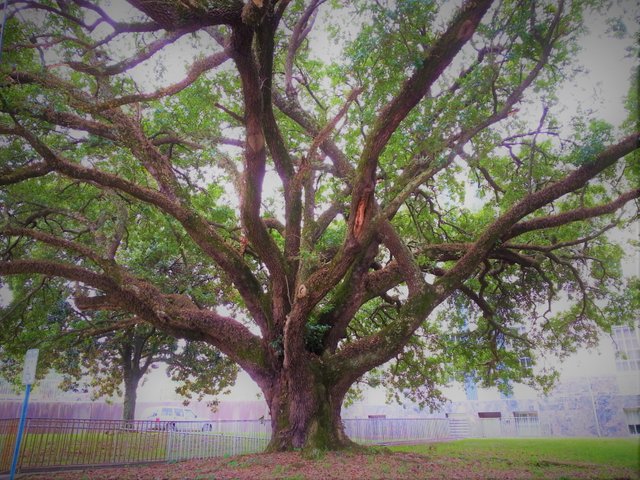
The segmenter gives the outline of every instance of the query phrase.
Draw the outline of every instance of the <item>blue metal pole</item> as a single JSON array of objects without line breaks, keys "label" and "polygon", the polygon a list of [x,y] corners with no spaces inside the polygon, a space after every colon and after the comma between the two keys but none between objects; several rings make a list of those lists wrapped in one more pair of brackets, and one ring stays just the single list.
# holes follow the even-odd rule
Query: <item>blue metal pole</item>
[{"label": "blue metal pole", "polygon": [[10,480],[14,480],[16,472],[22,438],[25,424],[26,420],[26,415],[28,407],[28,403],[31,389],[31,384],[26,384],[26,390],[21,412],[15,447],[12,462],[10,473]]}]

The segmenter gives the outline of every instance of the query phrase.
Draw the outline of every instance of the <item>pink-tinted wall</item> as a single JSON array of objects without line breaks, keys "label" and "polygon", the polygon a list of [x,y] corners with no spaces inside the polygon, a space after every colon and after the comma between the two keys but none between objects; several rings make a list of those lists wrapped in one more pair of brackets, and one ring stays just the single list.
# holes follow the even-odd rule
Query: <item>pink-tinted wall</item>
[{"label": "pink-tinted wall", "polygon": [[[100,402],[46,402],[34,401],[29,403],[28,418],[58,418],[81,419],[122,419],[122,405],[118,403],[109,404]],[[264,401],[244,401],[242,402],[221,402],[216,412],[212,412],[210,408],[204,403],[192,402],[189,406],[201,419],[240,420],[256,420],[262,417],[268,417],[268,410]],[[0,418],[18,418],[22,402],[17,400],[4,400],[0,401]],[[156,406],[182,406],[181,402],[139,402],[136,407],[137,419],[141,416],[146,409]]]}]

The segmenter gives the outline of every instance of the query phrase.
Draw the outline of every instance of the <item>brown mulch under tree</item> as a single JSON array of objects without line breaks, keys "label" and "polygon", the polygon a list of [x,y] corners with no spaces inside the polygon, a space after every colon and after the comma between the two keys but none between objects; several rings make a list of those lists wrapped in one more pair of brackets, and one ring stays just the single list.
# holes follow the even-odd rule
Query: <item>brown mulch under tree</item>
[{"label": "brown mulch under tree", "polygon": [[139,466],[31,474],[19,477],[36,480],[185,480],[327,480],[458,479],[599,479],[640,479],[640,474],[625,468],[615,468],[602,465],[543,462],[515,465],[490,459],[486,462],[472,464],[459,458],[433,457],[412,453],[389,452],[382,449],[365,453],[341,452],[332,452],[321,455],[316,459],[307,459],[297,452],[249,455]]}]

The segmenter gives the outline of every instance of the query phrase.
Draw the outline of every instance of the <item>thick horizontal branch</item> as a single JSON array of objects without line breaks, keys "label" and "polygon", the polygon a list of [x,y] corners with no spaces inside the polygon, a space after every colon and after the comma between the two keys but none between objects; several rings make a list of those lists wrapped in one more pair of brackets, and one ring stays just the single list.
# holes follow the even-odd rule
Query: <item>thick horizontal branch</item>
[{"label": "thick horizontal branch", "polygon": [[[198,309],[187,297],[178,295],[164,295],[152,289],[139,296],[140,300],[147,303],[148,311],[153,311],[153,316],[136,311],[140,319],[152,324],[158,328],[179,337],[195,340],[204,340],[215,346],[249,372],[259,375],[268,376],[268,364],[264,348],[259,337],[251,333],[248,328],[230,317],[223,316],[211,310]],[[104,296],[89,298],[85,297],[76,299],[76,303],[85,308],[100,309],[123,309],[123,299],[116,296],[104,295]],[[137,291],[145,290],[151,286],[138,285]]]},{"label": "thick horizontal branch", "polygon": [[250,332],[248,328],[230,317],[226,317],[209,310],[191,309],[183,309],[178,312],[179,317],[188,324],[195,326],[208,337],[214,340],[213,344],[219,348],[242,366],[250,371],[260,369],[265,370],[269,369],[265,350],[259,338]]},{"label": "thick horizontal branch", "polygon": [[106,260],[101,257],[97,252],[86,246],[60,237],[36,230],[26,228],[9,226],[0,230],[0,235],[7,236],[21,236],[28,237],[54,247],[61,248],[71,252],[75,252],[92,261],[98,265],[103,266]]},{"label": "thick horizontal branch", "polygon": [[0,275],[37,274],[53,277],[59,277],[79,282],[107,293],[97,297],[77,297],[78,307],[84,309],[104,309],[124,311],[137,315],[142,319],[162,329],[180,333],[191,338],[206,339],[219,348],[249,371],[256,372],[266,375],[268,364],[260,339],[254,335],[243,325],[231,318],[220,315],[212,311],[190,307],[187,299],[177,302],[173,295],[163,295],[154,287],[146,282],[130,277],[121,285],[108,277],[77,266],[45,260],[14,260],[0,262]]},{"label": "thick horizontal branch", "polygon": [[105,291],[117,290],[118,286],[112,279],[107,276],[73,265],[46,260],[41,260],[32,259],[28,260],[22,260],[0,261],[0,275],[35,274],[45,275],[51,277],[59,277],[80,282],[89,286]]},{"label": "thick horizontal branch", "polygon": [[89,119],[67,112],[57,111],[51,108],[46,109],[20,112],[59,126],[85,131],[89,133],[106,139],[115,141],[117,138],[114,131],[113,125],[109,125],[101,122]]},{"label": "thick horizontal branch", "polygon": [[532,231],[562,226],[572,222],[586,220],[604,215],[613,213],[623,207],[627,202],[640,197],[640,188],[626,192],[613,201],[606,204],[593,207],[575,209],[561,214],[541,217],[526,221],[520,222],[513,226],[507,233],[502,236],[503,241],[516,237],[524,233]]},{"label": "thick horizontal branch", "polygon": [[74,296],[74,304],[79,310],[88,311],[108,310],[107,311],[117,310],[120,308],[118,300],[112,295],[85,296],[79,295]]},{"label": "thick horizontal branch", "polygon": [[18,183],[31,178],[41,177],[53,171],[52,167],[46,163],[35,163],[12,170],[6,170],[0,171],[0,185],[8,185]]},{"label": "thick horizontal branch", "polygon": [[241,17],[244,4],[241,0],[232,0],[221,2],[168,2],[160,0],[127,0],[132,5],[141,11],[168,31],[189,27],[205,27],[225,24],[230,25],[239,25],[242,21]]}]

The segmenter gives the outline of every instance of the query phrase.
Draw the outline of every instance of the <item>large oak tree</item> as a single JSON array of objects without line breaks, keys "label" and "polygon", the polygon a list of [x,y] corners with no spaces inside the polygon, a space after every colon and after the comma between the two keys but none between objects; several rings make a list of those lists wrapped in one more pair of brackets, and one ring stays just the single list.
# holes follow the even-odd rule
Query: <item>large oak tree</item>
[{"label": "large oak tree", "polygon": [[[607,233],[626,228],[638,217],[638,132],[628,125],[625,136],[602,122],[577,121],[569,133],[558,128],[556,87],[571,70],[589,1],[473,0],[448,13],[432,1],[342,2],[284,0],[216,1],[129,0],[130,14],[121,14],[123,5],[87,0],[11,0],[1,69],[2,209],[0,274],[34,282],[34,276],[60,277],[74,287],[74,305],[81,310],[125,312],[127,321],[144,322],[174,336],[209,342],[239,364],[261,388],[270,410],[273,433],[270,449],[338,448],[350,445],[340,422],[341,405],[350,388],[374,369],[379,380],[422,402],[435,398],[448,365],[496,384],[510,379],[546,384],[550,373],[520,367],[518,357],[549,351],[562,354],[594,338],[599,328],[624,320],[632,302],[619,292],[621,250]],[[180,264],[195,276],[181,274],[181,289],[139,265],[150,260],[169,268],[169,252],[179,252]],[[182,79],[154,83],[152,76],[175,77],[178,65],[162,53],[173,45],[180,54],[196,52]],[[568,303],[562,313],[546,307],[559,298]],[[340,49],[344,55],[326,61],[326,49]],[[328,34],[336,41],[316,46]]]}]

